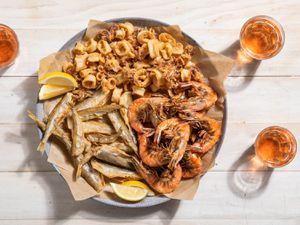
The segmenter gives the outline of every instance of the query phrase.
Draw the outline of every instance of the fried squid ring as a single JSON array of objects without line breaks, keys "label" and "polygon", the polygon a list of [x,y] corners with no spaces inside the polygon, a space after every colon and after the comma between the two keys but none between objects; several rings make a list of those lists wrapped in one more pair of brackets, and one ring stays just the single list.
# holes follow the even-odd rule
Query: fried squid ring
[{"label": "fried squid ring", "polygon": [[137,36],[137,39],[140,44],[142,44],[146,43],[150,40],[155,38],[155,35],[151,32],[147,30],[143,30],[139,32]]},{"label": "fried squid ring", "polygon": [[92,38],[90,39],[86,42],[86,51],[89,53],[95,52],[97,48],[97,42],[93,39]]},{"label": "fried squid ring", "polygon": [[105,73],[101,72],[97,72],[95,76],[98,83],[100,83],[104,78],[105,80],[106,75],[105,77]]},{"label": "fried squid ring", "polygon": [[123,29],[119,29],[115,31],[115,33],[114,37],[117,39],[121,40],[125,38],[126,34],[124,30]]},{"label": "fried squid ring", "polygon": [[74,60],[75,62],[75,66],[76,66],[75,68],[76,72],[80,72],[79,71],[84,69],[87,68],[86,62],[88,55],[86,52],[85,54],[81,55],[76,55]]},{"label": "fried squid ring", "polygon": [[140,97],[144,96],[146,89],[141,87],[135,86],[136,85],[132,86],[132,95],[135,95]]},{"label": "fried squid ring", "polygon": [[158,90],[161,86],[162,86],[164,82],[163,83],[163,78],[162,74],[159,70],[155,69],[149,69],[150,76],[152,80],[151,90],[152,89]]},{"label": "fried squid ring", "polygon": [[112,90],[116,88],[116,80],[115,78],[111,78],[107,79],[104,78],[101,83],[102,88],[105,90]]},{"label": "fried squid ring", "polygon": [[160,42],[160,52],[163,58],[163,59],[168,60],[171,58],[173,52],[173,48],[171,44],[169,43]]},{"label": "fried squid ring", "polygon": [[174,55],[179,55],[183,53],[184,51],[183,45],[180,43],[176,43],[175,47],[174,45],[172,49]]},{"label": "fried squid ring", "polygon": [[131,49],[132,47],[128,41],[124,40],[123,41],[115,42],[111,44],[111,46],[115,53],[119,56],[126,56],[130,55]]},{"label": "fried squid ring", "polygon": [[121,68],[119,64],[119,61],[112,55],[108,57],[107,56],[105,66],[110,70],[115,71],[113,72],[118,72]]},{"label": "fried squid ring", "polygon": [[105,55],[109,54],[112,50],[110,46],[107,41],[103,40],[100,40],[97,45],[97,48],[100,52],[101,53],[104,55]]},{"label": "fried squid ring", "polygon": [[90,68],[86,68],[88,69],[84,69],[79,72],[80,77],[83,78],[84,78],[89,75],[93,75],[97,72],[96,71]]},{"label": "fried squid ring", "polygon": [[151,80],[148,74],[146,69],[140,69],[136,71],[133,77],[133,81],[135,85],[136,86],[142,88],[144,88],[150,85],[151,84]]},{"label": "fried squid ring", "polygon": [[158,39],[162,42],[169,43],[173,46],[177,45],[176,44],[176,41],[170,34],[166,33],[160,33]]},{"label": "fried squid ring", "polygon": [[119,103],[121,95],[122,95],[123,90],[122,88],[118,88],[116,87],[113,91],[111,99],[112,102]]},{"label": "fried squid ring", "polygon": [[75,71],[75,65],[74,64],[70,62],[66,62],[63,66],[63,71],[69,74],[73,74]]},{"label": "fried squid ring", "polygon": [[149,54],[151,58],[155,58],[159,56],[159,43],[157,39],[152,39],[154,40],[150,40],[147,42],[148,50]]},{"label": "fried squid ring", "polygon": [[100,54],[97,52],[92,52],[94,53],[90,53],[88,56],[87,61],[90,62],[99,62],[100,60]]},{"label": "fried squid ring", "polygon": [[124,22],[126,23],[121,23],[120,22],[119,27],[125,31],[126,37],[127,37],[133,34],[134,30],[134,26],[130,23],[128,22]]},{"label": "fried squid ring", "polygon": [[83,79],[82,84],[82,86],[88,89],[95,89],[96,87],[96,82],[97,84],[96,77],[93,75],[88,75]]},{"label": "fried squid ring", "polygon": [[84,43],[78,42],[77,42],[75,46],[72,51],[74,51],[72,52],[76,55],[80,55],[85,53],[86,51],[86,47],[82,44]]}]

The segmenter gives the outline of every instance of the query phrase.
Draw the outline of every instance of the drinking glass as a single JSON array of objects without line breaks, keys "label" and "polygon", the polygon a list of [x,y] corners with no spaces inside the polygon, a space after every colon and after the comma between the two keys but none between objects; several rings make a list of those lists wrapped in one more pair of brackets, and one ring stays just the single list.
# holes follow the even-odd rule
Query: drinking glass
[{"label": "drinking glass", "polygon": [[18,54],[19,48],[19,44],[16,33],[9,27],[5,25],[1,24],[0,25],[0,69],[2,69],[11,65],[15,60]]},{"label": "drinking glass", "polygon": [[243,26],[240,33],[240,44],[242,52],[246,55],[258,60],[262,60],[270,58],[278,54],[282,48],[284,44],[285,38],[284,31],[281,25],[274,19],[268,16],[260,15],[261,16],[256,16],[249,19]]},{"label": "drinking glass", "polygon": [[258,158],[267,166],[273,168],[281,167],[286,165],[292,161],[296,154],[297,149],[297,145],[296,140],[292,133],[288,130],[282,127],[277,126],[273,126],[265,129],[260,132],[257,137],[255,143],[255,153]]}]

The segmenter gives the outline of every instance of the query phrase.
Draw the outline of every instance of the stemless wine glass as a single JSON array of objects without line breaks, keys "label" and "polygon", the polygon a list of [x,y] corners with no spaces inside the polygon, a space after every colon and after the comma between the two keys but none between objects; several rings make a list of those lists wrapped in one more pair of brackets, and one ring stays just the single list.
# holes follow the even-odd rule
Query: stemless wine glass
[{"label": "stemless wine glass", "polygon": [[1,24],[0,25],[0,69],[2,69],[11,65],[15,60],[18,54],[19,48],[19,43],[17,37],[17,36],[13,30],[9,27],[5,25]]},{"label": "stemless wine glass", "polygon": [[286,165],[292,161],[296,154],[297,149],[297,145],[296,140],[292,133],[288,130],[282,127],[277,126],[273,126],[265,129],[260,132],[257,137],[255,143],[255,154],[266,166],[274,168],[281,167]]},{"label": "stemless wine glass", "polygon": [[278,54],[282,48],[284,44],[285,38],[284,31],[281,25],[274,19],[268,16],[260,15],[261,16],[256,16],[249,19],[243,26],[240,33],[240,41],[241,49],[243,53],[250,57],[258,60],[262,60],[270,58]]}]

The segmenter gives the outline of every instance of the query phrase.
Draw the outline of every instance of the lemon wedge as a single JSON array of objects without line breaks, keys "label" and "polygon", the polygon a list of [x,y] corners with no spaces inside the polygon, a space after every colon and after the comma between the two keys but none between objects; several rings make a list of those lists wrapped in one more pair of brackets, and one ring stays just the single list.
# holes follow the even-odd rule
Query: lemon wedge
[{"label": "lemon wedge", "polygon": [[142,188],[147,190],[148,192],[148,194],[146,195],[151,196],[155,196],[155,194],[149,187],[149,186],[144,183],[140,181],[133,180],[131,181],[126,181],[122,183],[122,185],[136,187]]},{"label": "lemon wedge", "polygon": [[78,83],[77,82],[73,76],[67,73],[61,72],[53,72],[45,75],[38,80],[39,85],[40,84],[55,85],[73,87],[78,87]]},{"label": "lemon wedge", "polygon": [[144,189],[144,188],[128,186],[120,184],[112,183],[110,183],[115,194],[122,199],[125,200],[134,202],[139,201],[143,199],[147,196],[148,192],[148,190]]},{"label": "lemon wedge", "polygon": [[74,87],[63,86],[59,86],[46,84],[42,86],[39,92],[39,98],[40,100],[44,100],[52,98],[68,92],[72,90],[73,88]]}]

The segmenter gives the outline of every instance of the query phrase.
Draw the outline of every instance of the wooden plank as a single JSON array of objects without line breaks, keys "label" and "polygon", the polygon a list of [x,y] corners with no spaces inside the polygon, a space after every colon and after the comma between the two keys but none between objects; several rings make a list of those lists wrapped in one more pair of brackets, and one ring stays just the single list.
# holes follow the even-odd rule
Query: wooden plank
[{"label": "wooden plank", "polygon": [[45,155],[43,156],[38,152],[36,150],[39,140],[36,124],[0,124],[0,140],[2,148],[0,148],[0,154],[4,157],[0,157],[0,171],[54,171],[54,168],[48,163]]},{"label": "wooden plank", "polygon": [[[53,167],[46,161],[46,156],[42,157],[36,150],[39,140],[36,126],[33,124],[0,124],[0,145],[6,148],[0,148],[0,154],[6,157],[0,157],[0,172],[11,171],[20,171],[18,172],[31,171],[54,171]],[[215,172],[224,171],[251,171],[255,169],[264,171],[266,169],[257,164],[253,164],[254,160],[251,160],[254,155],[254,149],[250,147],[254,143],[256,135],[264,128],[273,125],[268,123],[229,123],[226,132],[223,144],[216,160],[216,166],[211,170]],[[288,165],[282,168],[275,170],[280,171],[299,171],[300,165],[300,157],[297,155],[295,159]],[[300,140],[300,123],[288,124],[284,124],[275,124],[288,128],[294,133],[297,140]]]},{"label": "wooden plank", "polygon": [[0,123],[25,123],[31,122],[27,117],[27,111],[30,110],[35,112],[37,98],[39,85],[37,83],[37,78],[35,77],[28,78],[24,77],[0,77],[0,91],[1,89],[0,97],[0,101],[1,105],[0,110]]},{"label": "wooden plank", "polygon": [[[204,219],[205,220],[237,219],[238,220],[267,220],[288,219],[295,222],[299,219],[300,196],[299,192],[300,184],[300,172],[285,173],[275,171],[272,173],[264,175],[269,177],[268,181],[258,181],[254,178],[259,174],[252,174],[248,183],[241,182],[241,179],[251,176],[244,172],[235,173],[227,172],[210,172],[202,180],[197,195],[193,201],[171,201],[159,206],[136,210],[112,207],[101,204],[93,200],[88,200],[80,202],[75,202],[62,178],[54,172],[32,173],[0,173],[1,190],[0,195],[0,218],[5,220],[68,219],[95,219],[108,222],[116,220],[142,222],[146,220],[156,220],[191,221]],[[240,189],[235,189],[236,184]]]},{"label": "wooden plank", "polygon": [[299,79],[295,77],[287,78],[262,78],[254,77],[240,78],[229,78],[226,82],[226,87],[228,94],[228,121],[232,122],[259,123],[294,123],[300,121],[299,112],[300,99],[298,96]]},{"label": "wooden plank", "polygon": [[67,29],[63,30],[39,29],[17,29],[16,32],[18,36],[20,44],[20,48],[19,55],[15,63],[4,72],[4,76],[37,76],[37,72],[39,68],[39,61],[44,57],[48,55],[58,51],[66,41],[78,32],[78,30],[71,30]]},{"label": "wooden plank", "polygon": [[[86,24],[78,29],[37,29],[17,29],[16,31],[20,41],[20,53],[14,65],[9,68],[5,71],[4,76],[35,76],[39,66],[39,60],[50,54],[59,50],[62,45],[70,39],[74,35],[86,26]],[[288,32],[293,33],[293,35],[287,37],[286,45],[279,55],[272,59],[264,61],[258,66],[257,71],[255,65],[246,67],[243,69],[234,69],[231,74],[234,76],[250,76],[254,74],[257,76],[299,76],[299,65],[295,56],[300,54],[300,45],[297,44],[300,37],[300,33],[297,29],[293,29]],[[213,51],[220,52],[228,56],[235,57],[236,51],[238,46],[236,41],[237,35],[239,31],[229,27],[212,29],[208,27],[204,28],[198,28],[196,23],[194,26],[182,26],[183,30],[197,40],[202,47]]]},{"label": "wooden plank", "polygon": [[[224,140],[219,153],[216,159],[216,166],[211,170],[216,171],[234,171],[238,170],[240,171],[263,170],[261,171],[267,170],[260,163],[253,159],[255,155],[255,151],[253,145],[255,141],[256,137],[260,131],[267,127],[275,125],[284,127],[290,130],[295,136],[296,140],[300,140],[300,124],[298,123],[237,123],[229,122],[225,134]],[[300,165],[300,158],[297,154],[292,162],[286,166],[275,170],[280,171],[299,171]]]},{"label": "wooden plank", "polygon": [[109,19],[117,16],[120,17],[133,16],[137,17],[156,18],[171,23],[182,24],[186,26],[192,26],[202,28],[208,27],[213,28],[223,28],[227,26],[239,29],[245,19],[258,14],[264,14],[274,16],[284,24],[292,25],[296,26],[299,22],[299,16],[298,12],[299,2],[296,0],[291,0],[284,2],[277,0],[267,0],[263,1],[255,0],[246,2],[242,1],[237,2],[219,1],[212,2],[208,0],[200,1],[195,2],[191,0],[185,1],[174,1],[162,2],[158,0],[149,1],[143,0],[138,2],[132,1],[120,2],[116,0],[106,1],[102,1],[92,0],[88,2],[81,0],[72,5],[73,1],[69,0],[57,3],[33,2],[29,3],[25,0],[18,1],[16,0],[3,2],[1,5],[2,12],[0,17],[3,23],[11,24],[16,28],[68,28],[79,28],[85,26],[88,19],[93,18]]},{"label": "wooden plank", "polygon": [[[298,96],[298,89],[300,85],[300,78],[295,77],[275,78],[257,77],[253,78],[249,77],[245,78],[229,77],[226,82],[226,87],[228,91],[228,122],[263,123],[300,123],[299,112],[300,99]],[[35,107],[38,90],[38,86],[36,77],[0,77],[0,100],[1,104],[0,111],[0,123],[31,123],[26,114],[27,110],[35,111]]]},{"label": "wooden plank", "polygon": [[[196,225],[194,224],[201,225],[258,225],[256,224],[263,225],[283,225],[281,224],[290,225],[298,225],[297,219],[282,219],[274,220],[276,219],[264,220],[260,220],[252,219],[248,220],[238,219],[202,219],[184,220],[160,219],[158,220],[147,220],[139,221],[138,224],[143,225],[155,225],[159,224],[178,225]],[[18,224],[22,223],[22,225],[38,225],[45,224],[50,225],[54,224],[75,225],[83,225],[81,224],[90,225],[98,224],[105,225],[116,224],[120,223],[123,225],[131,225],[137,222],[129,219],[125,221],[123,220],[116,220],[110,219],[106,221],[100,221],[97,219],[54,219],[52,220],[1,220],[1,225],[11,225]]]}]

